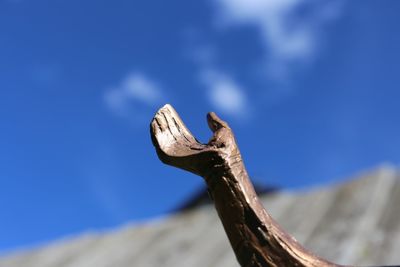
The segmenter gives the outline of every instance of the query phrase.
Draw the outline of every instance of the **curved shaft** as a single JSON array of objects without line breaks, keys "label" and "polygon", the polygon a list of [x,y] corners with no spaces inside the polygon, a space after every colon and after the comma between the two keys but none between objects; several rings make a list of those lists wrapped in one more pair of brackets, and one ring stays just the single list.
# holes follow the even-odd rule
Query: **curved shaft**
[{"label": "curved shaft", "polygon": [[202,144],[197,141],[186,127],[176,112],[170,105],[166,105],[157,112],[151,124],[151,137],[160,160],[165,163],[191,172],[204,177],[217,211],[238,261],[242,267],[291,266],[318,267],[339,266],[318,257],[307,251],[293,238],[284,231],[280,227],[265,210],[257,196],[248,176],[233,134],[227,123],[221,120],[213,113],[209,113],[207,117],[208,123],[213,135],[208,144]]}]

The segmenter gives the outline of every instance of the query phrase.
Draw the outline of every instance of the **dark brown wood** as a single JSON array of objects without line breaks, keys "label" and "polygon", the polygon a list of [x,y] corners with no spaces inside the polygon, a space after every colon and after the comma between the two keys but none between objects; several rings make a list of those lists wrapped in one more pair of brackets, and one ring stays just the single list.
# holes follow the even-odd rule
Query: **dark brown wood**
[{"label": "dark brown wood", "polygon": [[184,124],[174,109],[169,105],[165,105],[156,114],[151,123],[151,137],[159,158],[163,163],[183,169],[203,177],[207,184],[211,196],[237,259],[242,267],[291,266],[317,267],[340,266],[318,257],[306,250],[292,237],[284,231],[265,210],[256,194],[250,181],[232,131],[227,123],[218,118],[215,113],[208,113],[207,118],[208,124],[214,135],[207,144],[202,144],[196,140]]}]

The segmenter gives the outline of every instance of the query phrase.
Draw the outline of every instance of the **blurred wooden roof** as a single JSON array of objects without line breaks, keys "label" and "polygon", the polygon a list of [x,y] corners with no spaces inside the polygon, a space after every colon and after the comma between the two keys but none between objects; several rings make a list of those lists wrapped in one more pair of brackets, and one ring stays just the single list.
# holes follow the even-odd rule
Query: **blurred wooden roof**
[{"label": "blurred wooden roof", "polygon": [[[360,265],[389,265],[400,264],[400,179],[394,168],[382,167],[343,184],[308,191],[284,192],[273,193],[262,198],[265,207],[284,228],[309,249],[319,255],[337,263]],[[140,225],[127,226],[110,232],[85,234],[77,237],[61,240],[43,247],[19,252],[0,258],[0,267],[123,267],[127,266],[148,267],[205,267],[229,267],[238,266],[220,222],[212,206],[206,206],[194,210],[175,215],[169,218]]]}]

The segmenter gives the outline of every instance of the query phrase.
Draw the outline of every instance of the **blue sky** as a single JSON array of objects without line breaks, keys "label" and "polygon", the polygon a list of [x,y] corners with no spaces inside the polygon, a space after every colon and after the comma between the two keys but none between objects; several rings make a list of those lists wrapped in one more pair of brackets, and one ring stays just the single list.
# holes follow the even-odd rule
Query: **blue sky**
[{"label": "blue sky", "polygon": [[202,186],[202,180],[190,174],[162,165],[157,158],[149,137],[149,123],[155,111],[165,103],[172,103],[194,134],[205,143],[210,135],[205,119],[206,112],[213,110],[230,123],[235,132],[249,172],[254,180],[270,185],[291,188],[315,186],[338,182],[359,171],[373,168],[383,163],[400,164],[400,123],[399,119],[400,81],[400,32],[399,1],[354,0],[350,1],[258,0],[157,1],[53,0],[0,0],[0,252],[40,244],[64,236],[89,230],[110,228],[129,222],[161,216],[181,203]]}]

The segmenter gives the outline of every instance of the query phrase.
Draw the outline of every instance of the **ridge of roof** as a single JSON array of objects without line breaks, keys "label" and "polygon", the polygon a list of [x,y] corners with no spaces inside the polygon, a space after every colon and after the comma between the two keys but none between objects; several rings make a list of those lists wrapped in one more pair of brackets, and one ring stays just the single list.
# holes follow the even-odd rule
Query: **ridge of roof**
[{"label": "ridge of roof", "polygon": [[[400,216],[398,209],[400,202],[400,182],[398,170],[390,165],[383,165],[355,176],[344,183],[304,192],[292,191],[279,191],[262,197],[263,204],[277,221],[309,249],[328,259],[334,259],[340,263],[361,265],[395,264],[400,262],[400,255],[396,252],[400,251]],[[93,233],[61,240],[31,250],[15,252],[0,258],[0,267],[34,266],[47,267],[68,267],[139,266],[143,267],[150,266],[238,266],[223,229],[213,208],[206,206],[178,214],[147,224],[134,225],[100,233]]]}]

